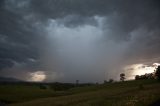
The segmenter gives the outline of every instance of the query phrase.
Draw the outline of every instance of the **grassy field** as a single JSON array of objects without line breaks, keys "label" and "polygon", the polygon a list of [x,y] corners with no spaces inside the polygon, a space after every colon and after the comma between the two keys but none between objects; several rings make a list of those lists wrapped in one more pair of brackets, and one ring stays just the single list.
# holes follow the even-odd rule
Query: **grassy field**
[{"label": "grassy field", "polygon": [[32,84],[34,85],[18,84],[9,84],[5,85],[0,85],[0,102],[3,102],[9,104],[15,103],[19,103],[23,102],[37,99],[42,98],[51,97],[55,97],[63,95],[66,95],[67,92],[62,91],[56,92],[52,89],[48,88],[44,89],[41,89],[39,85],[36,85]]},{"label": "grassy field", "polygon": [[45,89],[41,89],[37,86],[27,86],[17,85],[13,86],[10,85],[0,86],[0,100],[6,101],[10,101],[10,102],[9,106],[61,106],[147,106],[160,99],[160,82],[159,82],[155,80],[140,80],[138,81],[132,81],[120,82],[109,84],[95,85],[84,87],[78,87],[65,91],[60,91],[56,92],[50,89],[51,88]]}]

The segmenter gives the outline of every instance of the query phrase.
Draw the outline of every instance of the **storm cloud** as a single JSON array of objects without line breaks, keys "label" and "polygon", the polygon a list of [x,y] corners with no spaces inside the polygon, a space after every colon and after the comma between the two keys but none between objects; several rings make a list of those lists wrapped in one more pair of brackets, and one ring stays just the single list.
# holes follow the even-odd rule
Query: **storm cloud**
[{"label": "storm cloud", "polygon": [[[1,0],[0,3],[0,76],[5,76],[14,77],[25,80],[30,80],[30,77],[36,73],[43,73],[45,76],[45,81],[56,81],[73,82],[78,79],[82,82],[100,82],[106,79],[114,78],[115,80],[119,79],[119,73],[126,71],[124,67],[135,64],[140,64],[151,65],[156,62],[158,63],[160,58],[159,52],[160,42],[160,2],[157,0],[104,0]],[[128,78],[133,72],[133,70],[128,70]]]}]

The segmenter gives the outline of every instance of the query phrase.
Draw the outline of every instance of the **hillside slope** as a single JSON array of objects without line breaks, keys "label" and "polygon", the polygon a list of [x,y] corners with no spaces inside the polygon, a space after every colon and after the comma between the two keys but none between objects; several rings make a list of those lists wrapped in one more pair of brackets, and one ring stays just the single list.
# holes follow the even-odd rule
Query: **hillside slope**
[{"label": "hillside slope", "polygon": [[160,100],[160,83],[155,81],[150,81],[147,80],[143,81],[133,81],[123,82],[111,84],[101,85],[89,87],[85,87],[75,88],[66,92],[72,92],[72,95],[66,95],[58,97],[53,97],[43,98],[35,100],[22,103],[12,104],[10,106],[55,106],[144,106],[149,105],[158,100],[159,98]]}]

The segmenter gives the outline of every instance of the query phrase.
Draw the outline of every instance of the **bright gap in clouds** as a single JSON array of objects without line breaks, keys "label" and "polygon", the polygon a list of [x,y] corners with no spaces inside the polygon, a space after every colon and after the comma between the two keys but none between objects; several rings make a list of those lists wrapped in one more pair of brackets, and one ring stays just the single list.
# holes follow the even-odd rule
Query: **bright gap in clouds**
[{"label": "bright gap in clouds", "polygon": [[37,72],[30,73],[30,77],[28,81],[33,81],[37,82],[42,81],[46,79],[46,76],[44,72],[42,71],[35,71]]},{"label": "bright gap in clouds", "polygon": [[153,73],[157,67],[159,65],[160,65],[159,63],[154,63],[152,64],[154,65],[150,66],[143,64],[135,64],[128,66],[124,68],[126,75],[127,79],[134,79],[136,75],[143,75],[147,73]]}]

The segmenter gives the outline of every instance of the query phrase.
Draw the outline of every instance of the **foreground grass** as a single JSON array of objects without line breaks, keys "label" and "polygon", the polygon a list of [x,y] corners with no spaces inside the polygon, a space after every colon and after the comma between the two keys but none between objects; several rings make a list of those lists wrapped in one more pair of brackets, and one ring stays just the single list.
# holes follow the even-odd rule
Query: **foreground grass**
[{"label": "foreground grass", "polygon": [[10,106],[37,106],[35,105],[42,106],[145,106],[150,104],[159,99],[160,99],[160,83],[155,81],[149,80],[146,80],[142,81],[131,81],[118,83],[101,85],[86,87],[75,88],[65,92],[70,92],[71,95],[67,95],[56,97],[52,97],[42,98],[22,103],[10,104]]},{"label": "foreground grass", "polygon": [[6,84],[8,85],[0,85],[0,102],[7,103],[5,104],[19,103],[23,102],[37,99],[42,98],[51,97],[55,97],[64,95],[68,95],[68,92],[62,91],[56,92],[52,89],[49,88],[45,89],[41,89],[40,86],[36,85],[30,85],[16,84],[10,85]]},{"label": "foreground grass", "polygon": [[20,102],[32,100],[37,98],[41,98],[48,97],[52,96],[54,93],[53,91],[48,89],[49,90],[45,90],[41,89],[37,86],[33,86],[19,85],[1,85],[0,88],[0,101],[2,101],[6,103],[11,103]]}]

